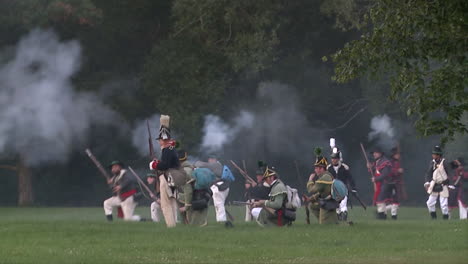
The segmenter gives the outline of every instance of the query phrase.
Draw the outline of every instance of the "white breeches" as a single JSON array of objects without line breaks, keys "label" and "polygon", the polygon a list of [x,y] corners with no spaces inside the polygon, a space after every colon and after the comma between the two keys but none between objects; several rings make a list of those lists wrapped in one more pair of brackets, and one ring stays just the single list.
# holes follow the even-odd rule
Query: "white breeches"
[{"label": "white breeches", "polygon": [[225,207],[225,201],[229,193],[229,188],[223,191],[219,191],[217,186],[213,185],[209,188],[212,190],[213,194],[213,201],[215,209],[216,215],[216,221],[219,222],[225,222],[227,221]]},{"label": "white breeches", "polygon": [[386,213],[390,210],[392,216],[396,216],[398,214],[399,204],[393,203],[395,204],[388,204],[388,205],[385,203],[377,203],[377,212],[382,213],[388,214]]},{"label": "white breeches", "polygon": [[258,207],[257,208],[253,208],[251,211],[251,213],[252,217],[256,220],[258,220],[258,218],[262,209],[263,208]]},{"label": "white breeches", "polygon": [[459,207],[459,213],[460,219],[467,219],[467,215],[468,207],[464,207],[463,203],[460,201],[458,201]]},{"label": "white breeches", "polygon": [[446,215],[449,213],[448,202],[448,198],[437,194],[431,194],[428,199],[426,203],[428,208],[429,212],[436,212],[436,206],[437,198],[439,197],[440,206],[441,208],[442,214]]},{"label": "white breeches", "polygon": [[177,204],[175,191],[173,191],[168,185],[164,175],[159,176],[160,184],[160,196],[161,208],[167,227],[175,227],[176,225],[178,212],[178,208]]},{"label": "white breeches", "polygon": [[151,214],[151,218],[153,222],[159,222],[160,220],[160,215],[161,207],[159,203],[155,202],[154,202],[152,203],[151,204],[151,210],[150,208]]},{"label": "white breeches", "polygon": [[342,212],[347,212],[348,210],[347,211],[347,206],[348,196],[344,196],[346,197],[340,202],[339,206],[336,210],[336,211],[338,214]]},{"label": "white breeches", "polygon": [[137,205],[132,196],[129,197],[123,201],[118,196],[114,196],[104,201],[103,207],[106,215],[112,215],[113,207],[118,207],[119,205],[122,209],[124,216],[124,220],[127,221],[140,221],[141,217],[137,215],[133,215],[135,209]]}]

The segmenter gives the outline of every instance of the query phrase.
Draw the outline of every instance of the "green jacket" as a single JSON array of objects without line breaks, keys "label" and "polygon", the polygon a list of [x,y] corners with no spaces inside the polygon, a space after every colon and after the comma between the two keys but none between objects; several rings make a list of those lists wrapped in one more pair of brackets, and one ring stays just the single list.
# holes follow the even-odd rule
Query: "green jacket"
[{"label": "green jacket", "polygon": [[187,175],[186,182],[183,186],[179,187],[179,195],[178,200],[186,206],[191,206],[193,195],[193,183],[195,180],[192,176],[193,168],[192,164],[188,161],[184,161],[181,165],[182,169],[183,168]]},{"label": "green jacket", "polygon": [[313,198],[323,198],[321,199],[327,198],[330,194],[331,196],[331,188],[333,181],[333,176],[327,171],[325,171],[325,172],[319,175],[318,174],[318,179],[315,181],[309,181],[307,184],[307,190],[310,192],[315,194]]},{"label": "green jacket", "polygon": [[269,196],[269,200],[265,201],[265,206],[271,208],[275,210],[281,209],[286,201],[287,197],[287,189],[283,182],[281,180],[277,179],[273,184],[270,191]]}]

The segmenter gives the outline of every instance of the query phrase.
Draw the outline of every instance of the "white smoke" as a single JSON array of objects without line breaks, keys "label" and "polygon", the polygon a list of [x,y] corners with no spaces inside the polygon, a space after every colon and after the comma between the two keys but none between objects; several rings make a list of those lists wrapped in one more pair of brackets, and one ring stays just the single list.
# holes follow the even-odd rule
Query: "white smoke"
[{"label": "white smoke", "polygon": [[158,144],[155,140],[158,135],[159,131],[159,122],[160,114],[155,114],[149,118],[145,120],[139,121],[132,132],[132,143],[142,157],[149,157],[150,153],[149,152],[149,143],[148,122],[150,128],[151,134],[151,138],[154,149],[155,155],[159,155],[160,151],[160,148]]},{"label": "white smoke", "polygon": [[13,59],[0,67],[0,153],[13,153],[21,155],[27,164],[36,165],[45,162],[65,162],[73,147],[77,143],[83,142],[92,123],[108,123],[115,118],[115,114],[101,104],[100,100],[91,94],[74,92],[71,82],[71,77],[78,71],[80,64],[81,48],[77,41],[61,42],[52,31],[35,30],[21,39],[17,46]]},{"label": "white smoke", "polygon": [[201,147],[202,151],[211,152],[217,152],[223,148],[223,146],[233,141],[236,137],[242,130],[251,128],[253,126],[255,119],[253,114],[247,111],[241,111],[238,116],[236,116],[230,124],[223,121],[220,117],[213,115],[209,115],[205,116],[205,121],[203,131],[204,135],[203,136]]},{"label": "white smoke", "polygon": [[387,114],[376,116],[371,119],[370,127],[372,131],[368,135],[369,141],[377,140],[377,144],[384,148],[388,150],[396,146],[397,142],[395,131],[394,127],[392,126],[391,119],[388,115]]}]

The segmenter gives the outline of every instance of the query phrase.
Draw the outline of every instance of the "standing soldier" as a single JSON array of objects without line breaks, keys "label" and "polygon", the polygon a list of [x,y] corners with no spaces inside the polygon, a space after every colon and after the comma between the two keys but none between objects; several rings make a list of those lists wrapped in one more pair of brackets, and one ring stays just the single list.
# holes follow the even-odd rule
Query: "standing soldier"
[{"label": "standing soldier", "polygon": [[321,150],[316,148],[316,159],[314,171],[310,176],[307,185],[307,191],[313,194],[310,198],[309,208],[314,214],[318,218],[319,224],[335,224],[338,222],[336,210],[338,206],[338,204],[335,200],[331,199],[331,188],[333,181],[333,176],[327,170],[328,163],[326,158],[321,155]]},{"label": "standing soldier", "polygon": [[397,218],[400,201],[402,197],[404,189],[403,172],[404,171],[401,165],[400,158],[401,156],[398,148],[394,148],[390,151],[392,152],[391,161],[392,169],[389,177],[386,183],[385,192],[387,192],[385,202],[389,205],[391,212],[391,216],[393,220],[397,220]]},{"label": "standing soldier", "polygon": [[[328,164],[327,168],[328,172],[332,174],[333,178],[340,180],[347,186],[351,189],[351,192],[357,192],[354,180],[351,174],[349,166],[341,161],[340,157],[340,152],[335,152],[331,154],[331,164]],[[337,209],[338,219],[342,221],[347,222],[348,212],[347,206],[348,196],[346,196],[340,203]]]},{"label": "standing soldier", "polygon": [[439,197],[440,205],[444,220],[448,220],[449,216],[448,203],[448,198],[449,194],[448,187],[449,181],[448,177],[449,163],[443,158],[443,154],[442,150],[440,146],[434,146],[432,153],[432,160],[429,168],[426,175],[426,181],[424,185],[429,195],[429,197],[426,203],[432,219],[437,219],[436,208],[437,198]]},{"label": "standing soldier", "polygon": [[[266,169],[265,164],[259,160],[258,164],[258,168],[256,171],[256,183],[251,184],[247,183],[245,185],[248,201],[246,202],[251,203],[261,200],[267,200],[271,188],[264,186],[264,182],[263,175]],[[246,205],[246,210],[245,221],[249,223],[252,219],[251,209],[251,205]]]},{"label": "standing soldier", "polygon": [[233,225],[227,218],[225,207],[225,202],[229,193],[229,188],[230,184],[228,181],[221,179],[223,171],[223,165],[217,160],[216,156],[212,155],[208,157],[208,162],[201,162],[199,161],[195,163],[195,167],[200,168],[207,168],[211,170],[215,174],[216,178],[215,182],[210,188],[213,194],[212,196],[215,209],[216,217],[217,222],[225,223],[225,227],[232,227]]},{"label": "standing soldier", "polygon": [[375,148],[371,153],[374,159],[374,163],[368,164],[368,168],[373,171],[374,178],[372,180],[376,185],[377,195],[376,199],[377,213],[377,219],[385,220],[387,217],[387,212],[386,203],[389,202],[392,196],[392,190],[395,185],[392,181],[391,175],[392,169],[392,165],[390,161],[384,156],[384,152],[379,148]]},{"label": "standing soldier", "polygon": [[108,199],[104,201],[103,207],[108,221],[112,221],[113,219],[112,210],[113,212],[113,207],[121,207],[123,217],[125,221],[140,221],[141,217],[137,215],[133,215],[135,209],[138,203],[134,200],[134,196],[137,192],[136,184],[133,177],[129,175],[125,169],[123,169],[124,166],[122,162],[118,161],[113,161],[110,166],[113,176],[107,183],[113,186],[113,191],[115,195]]},{"label": "standing soldier", "polygon": [[260,226],[279,226],[290,225],[291,221],[285,216],[285,204],[287,200],[287,189],[283,182],[279,178],[277,172],[271,168],[267,167],[263,176],[266,187],[267,185],[270,189],[269,196],[268,200],[260,200],[253,203],[252,215]]},{"label": "standing soldier", "polygon": [[161,148],[161,160],[152,160],[149,165],[151,170],[155,170],[161,172],[159,177],[160,189],[160,198],[162,211],[167,227],[176,227],[176,218],[178,211],[176,197],[177,194],[173,176],[176,176],[171,174],[171,170],[178,170],[180,167],[180,163],[174,146],[174,142],[171,138],[169,126],[170,117],[165,115],[161,115],[160,122],[160,128],[159,135],[157,139]]},{"label": "standing soldier", "polygon": [[151,218],[153,222],[160,222],[160,215],[161,207],[160,205],[159,190],[157,182],[157,175],[152,173],[148,173],[146,179],[148,184],[150,188],[154,190],[155,192],[156,197],[150,197],[156,201],[151,202],[150,208],[150,212]]}]

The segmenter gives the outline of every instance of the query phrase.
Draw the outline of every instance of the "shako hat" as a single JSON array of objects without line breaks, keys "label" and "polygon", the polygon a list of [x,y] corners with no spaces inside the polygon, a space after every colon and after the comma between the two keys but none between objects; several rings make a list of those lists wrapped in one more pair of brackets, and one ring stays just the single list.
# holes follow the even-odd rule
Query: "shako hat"
[{"label": "shako hat", "polygon": [[157,140],[161,140],[159,139],[166,140],[171,139],[170,122],[170,116],[166,115],[161,115],[160,119],[160,123],[159,134]]},{"label": "shako hat", "polygon": [[263,175],[266,169],[267,165],[264,161],[259,160],[257,163],[257,167],[258,166],[256,171],[256,175]]},{"label": "shako hat", "polygon": [[437,145],[436,147],[435,145],[432,151],[432,154],[443,155],[443,152],[440,146]]}]

